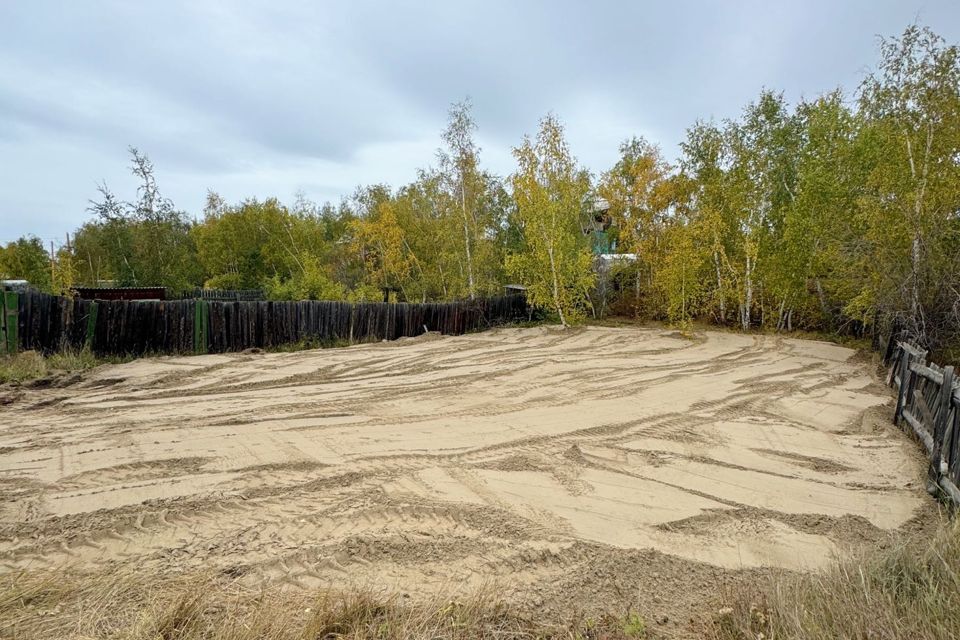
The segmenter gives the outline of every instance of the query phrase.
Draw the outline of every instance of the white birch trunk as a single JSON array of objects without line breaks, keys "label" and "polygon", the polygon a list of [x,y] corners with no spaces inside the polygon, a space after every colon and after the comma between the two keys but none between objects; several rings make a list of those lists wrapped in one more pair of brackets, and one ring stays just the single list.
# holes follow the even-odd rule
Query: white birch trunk
[{"label": "white birch trunk", "polygon": [[752,272],[751,258],[748,254],[746,258],[745,283],[745,292],[744,301],[741,310],[741,324],[744,331],[749,330],[751,321],[751,310],[753,293]]},{"label": "white birch trunk", "polygon": [[719,305],[720,323],[725,325],[726,317],[726,308],[725,291],[724,293],[719,257],[716,249],[713,254],[717,283],[717,288],[719,299]]},{"label": "white birch trunk", "polygon": [[465,251],[467,264],[469,297],[471,300],[475,298],[475,285],[472,259],[472,255],[466,202],[465,195],[465,180],[461,175],[461,200],[465,241]]},{"label": "white birch trunk", "polygon": [[551,242],[548,248],[548,255],[550,260],[552,279],[552,287],[554,303],[560,319],[562,326],[567,327],[567,324],[561,307],[559,295],[559,287],[557,271],[554,256],[554,250]]}]

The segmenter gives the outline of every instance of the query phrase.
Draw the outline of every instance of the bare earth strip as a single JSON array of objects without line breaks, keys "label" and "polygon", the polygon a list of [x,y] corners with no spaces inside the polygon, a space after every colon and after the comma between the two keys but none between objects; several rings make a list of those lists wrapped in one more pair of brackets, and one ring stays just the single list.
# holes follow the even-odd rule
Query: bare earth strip
[{"label": "bare earth strip", "polygon": [[220,355],[151,359],[99,369],[71,387],[30,391],[4,411],[0,433],[0,571],[67,567],[92,571],[111,563],[129,564],[146,573],[211,568],[251,586],[283,584],[292,588],[379,584],[414,594],[495,584],[519,602],[559,609],[593,597],[610,604],[635,602],[673,612],[732,577],[771,568],[806,569],[821,566],[846,545],[879,538],[910,523],[929,504],[922,491],[922,463],[914,444],[888,424],[890,394],[851,349],[818,342],[707,331],[691,340],[662,330],[629,328],[502,329],[456,338],[425,337],[381,344],[293,353]]}]

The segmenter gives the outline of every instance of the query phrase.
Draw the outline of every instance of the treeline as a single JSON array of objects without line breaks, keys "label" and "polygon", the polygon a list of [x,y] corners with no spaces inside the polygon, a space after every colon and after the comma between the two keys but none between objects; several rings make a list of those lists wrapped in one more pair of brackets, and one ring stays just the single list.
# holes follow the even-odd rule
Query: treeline
[{"label": "treeline", "polygon": [[[895,320],[935,350],[960,346],[960,63],[957,50],[926,28],[911,26],[899,37],[881,41],[878,65],[851,97],[838,90],[791,106],[775,91],[765,91],[734,120],[696,123],[688,129],[679,160],[671,163],[654,144],[638,138],[623,143],[615,166],[595,177],[578,164],[565,141],[561,123],[551,114],[514,151],[518,168],[504,179],[482,169],[469,103],[453,105],[434,168],[422,170],[414,182],[395,190],[381,184],[363,188],[338,205],[317,205],[301,198],[288,207],[273,199],[230,204],[211,191],[202,218],[194,220],[160,195],[148,157],[131,148],[132,168],[141,186],[130,200],[120,199],[104,185],[89,209],[93,215],[51,261],[39,240],[24,237],[1,250],[0,276],[23,277],[45,290],[63,290],[76,284],[159,285],[170,287],[264,288],[273,299],[376,300],[388,286],[410,302],[468,298],[498,293],[507,281],[527,285],[529,299],[566,322],[585,316],[616,312],[683,323],[698,317],[729,325],[858,333]],[[635,254],[636,258],[600,259],[599,253]]]}]

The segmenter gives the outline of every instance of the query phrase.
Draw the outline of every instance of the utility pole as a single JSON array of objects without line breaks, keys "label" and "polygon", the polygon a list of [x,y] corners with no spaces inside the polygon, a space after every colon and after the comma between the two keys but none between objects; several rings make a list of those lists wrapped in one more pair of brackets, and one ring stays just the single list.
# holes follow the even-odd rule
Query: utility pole
[{"label": "utility pole", "polygon": [[50,253],[51,275],[51,288],[53,288],[55,283],[55,259],[54,246],[54,242],[51,238],[50,245]]}]

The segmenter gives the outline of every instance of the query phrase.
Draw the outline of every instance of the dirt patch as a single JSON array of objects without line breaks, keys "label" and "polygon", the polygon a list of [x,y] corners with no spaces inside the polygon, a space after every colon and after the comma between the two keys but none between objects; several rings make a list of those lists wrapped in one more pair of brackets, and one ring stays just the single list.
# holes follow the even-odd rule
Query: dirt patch
[{"label": "dirt patch", "polygon": [[850,350],[827,343],[715,332],[686,336],[655,329],[605,328],[566,330],[540,327],[291,353],[241,354],[149,359],[100,368],[68,388],[23,390],[22,400],[6,406],[1,438],[0,570],[127,567],[162,576],[204,569],[251,587],[295,589],[374,585],[418,597],[494,584],[522,607],[560,612],[585,604],[642,611],[662,635],[683,635],[700,610],[709,611],[721,585],[773,571],[816,569],[857,541],[880,541],[891,532],[917,527],[917,513],[929,508],[922,484],[923,461],[912,442],[883,419],[891,398],[868,364]]}]

